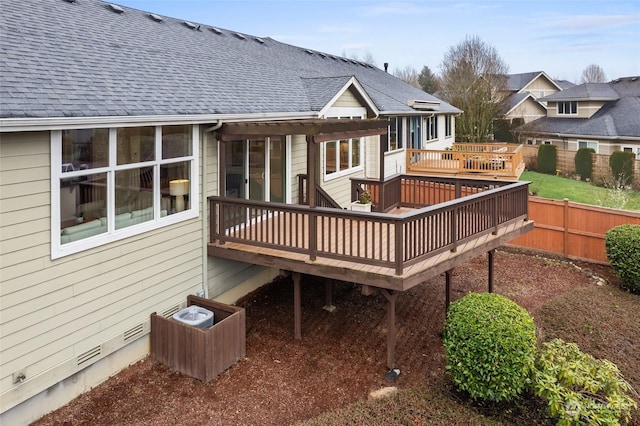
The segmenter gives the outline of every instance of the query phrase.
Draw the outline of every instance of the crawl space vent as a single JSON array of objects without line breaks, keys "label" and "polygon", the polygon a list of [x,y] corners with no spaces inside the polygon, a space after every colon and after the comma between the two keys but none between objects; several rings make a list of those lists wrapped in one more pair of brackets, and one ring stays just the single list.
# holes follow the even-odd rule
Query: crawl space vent
[{"label": "crawl space vent", "polygon": [[124,332],[123,337],[124,335],[124,341],[127,342],[135,339],[144,333],[144,324],[140,324]]},{"label": "crawl space vent", "polygon": [[179,305],[176,305],[160,313],[161,316],[166,318],[170,318],[181,309]]},{"label": "crawl space vent", "polygon": [[85,352],[77,357],[77,365],[79,366],[91,360],[100,356],[102,352],[101,344]]}]

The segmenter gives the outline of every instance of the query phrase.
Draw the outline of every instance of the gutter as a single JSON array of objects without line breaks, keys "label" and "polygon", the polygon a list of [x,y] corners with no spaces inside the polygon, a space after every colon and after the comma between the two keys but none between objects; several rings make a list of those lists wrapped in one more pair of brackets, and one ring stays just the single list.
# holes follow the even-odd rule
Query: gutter
[{"label": "gutter", "polygon": [[92,127],[133,127],[143,125],[153,126],[171,124],[208,124],[213,122],[226,121],[240,122],[247,121],[264,121],[318,118],[317,112],[297,112],[293,113],[269,113],[247,114],[209,114],[187,115],[157,115],[135,116],[53,117],[0,118],[0,132],[43,131],[87,128]]}]

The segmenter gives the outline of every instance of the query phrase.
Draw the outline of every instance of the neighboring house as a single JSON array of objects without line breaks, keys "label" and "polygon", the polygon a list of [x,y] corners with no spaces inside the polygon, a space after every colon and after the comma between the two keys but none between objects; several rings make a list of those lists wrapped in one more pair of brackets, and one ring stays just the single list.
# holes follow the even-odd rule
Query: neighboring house
[{"label": "neighboring house", "polygon": [[[1,284],[0,357],[0,424],[27,422],[61,405],[148,353],[149,316],[153,311],[167,316],[181,308],[188,294],[202,293],[209,298],[231,302],[278,274],[278,269],[211,256],[208,252],[210,211],[206,199],[213,195],[294,204],[300,195],[298,175],[307,173],[309,163],[317,167],[310,177],[343,208],[352,201],[351,178],[381,178],[405,171],[405,147],[444,149],[455,140],[455,118],[461,111],[369,64],[241,33],[183,21],[93,0],[20,0],[0,5],[0,272]],[[316,163],[309,161],[308,137],[312,131],[320,141]],[[321,139],[324,120],[335,140]],[[260,136],[250,132],[262,127]],[[234,143],[220,143],[226,136]]]},{"label": "neighboring house", "polygon": [[517,129],[521,142],[529,144],[554,144],[563,149],[574,151],[584,147],[593,148],[596,153],[608,155],[617,150],[633,152],[640,160],[640,77],[618,78],[608,83],[584,83],[544,97],[539,100],[548,104],[546,116],[535,121],[526,124]]},{"label": "neighboring house", "polygon": [[526,123],[530,122],[539,118],[546,116],[547,108],[546,102],[542,101],[541,98],[561,91],[566,88],[571,87],[572,83],[563,80],[559,81],[551,79],[544,71],[533,72],[507,75],[507,79],[506,88],[508,92],[502,104],[502,108],[504,112],[504,118],[510,121],[516,118],[520,118]]}]

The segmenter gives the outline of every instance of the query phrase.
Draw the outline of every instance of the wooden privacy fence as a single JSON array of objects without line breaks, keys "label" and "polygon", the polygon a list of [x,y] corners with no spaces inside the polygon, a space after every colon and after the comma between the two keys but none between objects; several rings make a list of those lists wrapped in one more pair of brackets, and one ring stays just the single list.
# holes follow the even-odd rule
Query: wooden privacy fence
[{"label": "wooden privacy fence", "polygon": [[635,212],[604,208],[571,202],[567,200],[561,201],[553,200],[537,197],[529,197],[529,218],[534,221],[534,230],[512,241],[511,245],[541,250],[561,254],[565,257],[573,259],[608,264],[605,248],[605,235],[608,230],[618,225],[625,224],[640,224],[640,212]]}]

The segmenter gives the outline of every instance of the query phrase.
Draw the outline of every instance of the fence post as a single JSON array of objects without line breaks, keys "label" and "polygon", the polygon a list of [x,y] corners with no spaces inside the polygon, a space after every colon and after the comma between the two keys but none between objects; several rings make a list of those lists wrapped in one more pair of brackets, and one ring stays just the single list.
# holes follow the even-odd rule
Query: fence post
[{"label": "fence post", "polygon": [[563,212],[563,254],[565,258],[569,258],[569,250],[568,246],[569,236],[569,199],[564,197]]}]

